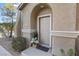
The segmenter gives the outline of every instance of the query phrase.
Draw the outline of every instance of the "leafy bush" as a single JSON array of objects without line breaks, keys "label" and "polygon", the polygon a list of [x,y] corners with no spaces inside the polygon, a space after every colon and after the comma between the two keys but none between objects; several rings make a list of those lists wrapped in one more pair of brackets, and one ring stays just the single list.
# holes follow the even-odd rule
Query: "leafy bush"
[{"label": "leafy bush", "polygon": [[18,37],[14,38],[14,40],[12,42],[12,47],[15,51],[20,52],[27,48],[27,43],[26,38],[22,37]]},{"label": "leafy bush", "polygon": [[67,53],[67,55],[72,56],[76,55],[75,54],[75,51],[73,49],[69,49]]},{"label": "leafy bush", "polygon": [[60,49],[62,55],[64,56],[65,55],[65,51],[62,49]]},{"label": "leafy bush", "polygon": [[75,56],[75,50],[74,50],[70,48],[71,49],[68,49],[67,53],[63,50],[65,49],[60,49],[61,54],[64,56]]}]

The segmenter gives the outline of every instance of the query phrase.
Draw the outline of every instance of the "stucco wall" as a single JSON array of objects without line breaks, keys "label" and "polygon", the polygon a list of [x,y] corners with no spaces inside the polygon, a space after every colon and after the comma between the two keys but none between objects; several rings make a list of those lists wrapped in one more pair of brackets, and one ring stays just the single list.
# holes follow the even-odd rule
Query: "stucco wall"
[{"label": "stucco wall", "polygon": [[[53,26],[52,27],[53,31],[75,31],[76,29],[76,4],[55,4],[52,6],[53,14],[53,19],[52,24]],[[52,40],[53,41],[52,44],[53,49],[52,50],[54,55],[61,55],[60,50],[60,49],[64,49],[65,51],[66,53],[69,48],[75,49],[75,39],[74,39],[67,37],[62,37],[64,36],[58,37],[56,36],[55,38],[53,35]],[[63,34],[65,34],[64,32]]]},{"label": "stucco wall", "polygon": [[[53,31],[75,31],[76,29],[76,4],[71,4],[73,3],[67,4],[69,3],[65,4],[67,3],[63,4],[62,3],[60,4],[61,3],[55,4],[56,3],[52,4],[47,4],[51,7],[52,11],[52,15],[53,13],[52,18],[51,24],[52,22],[51,26]],[[33,9],[37,4],[29,4],[26,6],[25,7],[22,11],[22,16],[23,14],[22,18],[23,22],[23,26],[22,29],[26,29],[22,32],[24,32],[27,33],[22,35],[30,40],[30,35],[31,31],[28,29],[31,29],[31,13]],[[62,48],[66,49],[71,48],[69,47],[75,48],[75,43],[74,39],[61,37],[53,37],[52,42],[54,39],[55,43],[54,41],[55,45],[54,43],[54,50],[53,48],[54,54],[59,55],[60,55],[59,51],[60,53],[59,49]],[[29,30],[28,31],[28,32],[25,31]],[[52,45],[53,47],[53,42]]]},{"label": "stucco wall", "polygon": [[31,26],[31,20],[30,22],[31,17],[31,13],[32,9],[31,10],[32,6],[32,5],[29,4],[26,6],[25,7],[21,12],[22,12],[22,17],[23,23],[22,21],[23,26],[22,24],[22,29],[23,37],[24,37],[28,38],[28,42],[31,38],[30,37],[31,30],[30,32]]},{"label": "stucco wall", "polygon": [[[58,56],[63,54],[61,52],[60,49],[64,49],[64,50],[67,56],[67,52],[70,48],[71,49],[75,50],[75,39],[64,37],[52,37],[52,48],[53,48],[55,49],[52,49],[52,53],[55,55],[59,55]],[[53,42],[54,42],[54,43],[53,44]]]},{"label": "stucco wall", "polygon": [[63,3],[59,4],[50,4],[52,8],[53,16],[53,27],[52,25],[53,30],[58,31],[72,31],[70,30],[74,31],[75,30],[76,20],[75,21],[76,17],[76,4],[71,4],[73,3],[67,4],[69,3],[61,4]]}]

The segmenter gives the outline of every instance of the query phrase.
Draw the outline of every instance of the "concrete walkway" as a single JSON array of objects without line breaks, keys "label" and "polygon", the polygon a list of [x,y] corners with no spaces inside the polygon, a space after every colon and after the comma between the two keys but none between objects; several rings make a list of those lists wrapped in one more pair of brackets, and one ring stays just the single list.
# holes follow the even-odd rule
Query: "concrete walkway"
[{"label": "concrete walkway", "polygon": [[51,56],[53,55],[49,52],[45,52],[36,48],[32,47],[27,48],[29,49],[24,50],[21,54],[23,56]]},{"label": "concrete walkway", "polygon": [[0,45],[0,56],[12,56],[7,50]]},{"label": "concrete walkway", "polygon": [[6,39],[7,40],[3,39],[0,38],[0,45],[5,49],[13,56],[51,56],[51,53],[47,52],[45,52],[41,50],[31,47],[25,50],[21,53],[19,53],[13,50],[12,45],[11,47],[11,42],[13,41]]}]

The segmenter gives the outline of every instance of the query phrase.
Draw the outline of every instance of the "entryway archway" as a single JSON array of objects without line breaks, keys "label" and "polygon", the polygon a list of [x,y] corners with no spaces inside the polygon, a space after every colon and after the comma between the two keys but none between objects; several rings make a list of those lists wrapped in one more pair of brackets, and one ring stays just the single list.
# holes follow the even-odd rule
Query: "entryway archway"
[{"label": "entryway archway", "polygon": [[31,28],[34,33],[35,30],[38,34],[38,37],[40,44],[45,46],[50,47],[51,43],[51,37],[50,33],[51,29],[51,17],[52,13],[51,8],[48,4],[37,4],[34,8],[31,15]]}]

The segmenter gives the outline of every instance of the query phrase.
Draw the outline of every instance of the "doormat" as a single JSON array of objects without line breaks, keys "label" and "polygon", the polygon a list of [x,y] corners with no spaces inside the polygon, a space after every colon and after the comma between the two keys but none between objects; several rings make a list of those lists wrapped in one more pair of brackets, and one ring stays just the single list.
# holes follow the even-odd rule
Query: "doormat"
[{"label": "doormat", "polygon": [[48,52],[49,48],[41,45],[37,46],[36,48],[46,52]]}]

